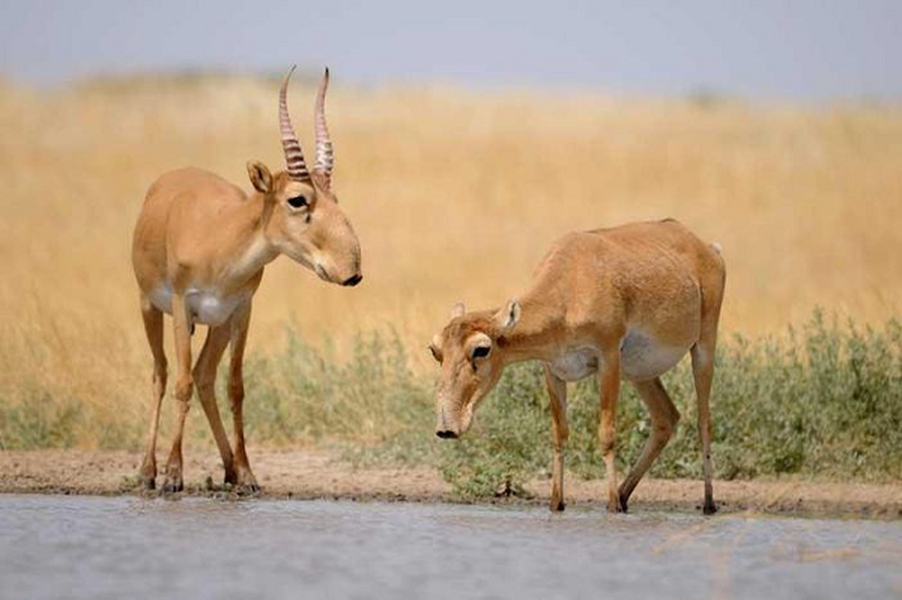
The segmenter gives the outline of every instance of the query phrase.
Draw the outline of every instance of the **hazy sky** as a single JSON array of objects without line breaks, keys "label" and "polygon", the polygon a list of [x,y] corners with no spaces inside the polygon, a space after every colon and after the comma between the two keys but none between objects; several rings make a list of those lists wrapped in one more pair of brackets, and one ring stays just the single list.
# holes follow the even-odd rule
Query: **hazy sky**
[{"label": "hazy sky", "polygon": [[521,86],[592,89],[629,94],[681,95],[700,87],[748,98],[815,100],[868,97],[902,99],[902,1],[780,1],[564,2],[555,0],[502,3],[460,1],[446,4],[427,2],[261,1],[82,1],[0,0],[0,75],[15,80],[51,84],[97,73],[213,67],[220,69],[283,71],[293,61],[306,68],[328,63],[342,83],[369,83],[441,81],[470,86]]}]

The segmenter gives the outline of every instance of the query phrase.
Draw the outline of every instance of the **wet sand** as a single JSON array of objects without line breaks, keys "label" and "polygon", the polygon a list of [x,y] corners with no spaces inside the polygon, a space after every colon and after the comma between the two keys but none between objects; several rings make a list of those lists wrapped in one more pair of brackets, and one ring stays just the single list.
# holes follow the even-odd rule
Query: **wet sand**
[{"label": "wet sand", "polygon": [[[454,501],[449,485],[432,468],[356,468],[327,452],[317,450],[263,451],[251,453],[252,466],[266,498],[378,500],[423,502]],[[791,479],[743,481],[716,481],[714,486],[716,499],[722,512],[732,513],[745,511],[789,515],[902,519],[902,483],[877,484],[815,482]],[[0,451],[0,493],[32,493],[98,495],[146,494],[137,485],[136,475],[142,458],[139,453],[97,451]],[[631,513],[646,510],[696,511],[701,503],[703,486],[700,480],[664,480],[646,479],[637,487],[630,504]],[[186,496],[230,495],[222,487],[222,470],[216,453],[186,453],[185,473]],[[604,482],[600,480],[585,481],[569,475],[565,483],[565,498],[568,505],[604,505]],[[489,499],[485,503],[511,503],[544,504],[549,501],[550,481],[533,481],[527,488],[533,498]]]}]

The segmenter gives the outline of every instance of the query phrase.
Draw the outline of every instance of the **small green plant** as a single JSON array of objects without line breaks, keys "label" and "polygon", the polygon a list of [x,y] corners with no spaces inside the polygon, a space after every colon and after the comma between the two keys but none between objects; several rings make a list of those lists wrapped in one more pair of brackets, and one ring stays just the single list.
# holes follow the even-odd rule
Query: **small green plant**
[{"label": "small green plant", "polygon": [[16,398],[0,398],[0,450],[31,450],[51,448],[71,448],[89,431],[97,446],[103,449],[134,449],[139,446],[144,423],[133,422],[116,412],[97,412],[76,396],[55,396],[49,391],[39,391],[34,388],[26,391]]},{"label": "small green plant", "polygon": [[0,439],[3,449],[20,449],[27,450],[43,448],[57,448],[71,446],[76,438],[79,427],[83,425],[81,403],[76,400],[57,401],[48,394],[34,391],[26,394],[23,399],[15,403],[0,404]]},{"label": "small green plant", "polygon": [[350,358],[343,362],[334,359],[330,347],[321,353],[302,343],[294,331],[289,331],[287,348],[284,353],[251,361],[247,367],[245,411],[249,435],[270,443],[285,444],[329,441],[370,445],[383,443],[404,432],[410,434],[428,420],[429,405],[428,386],[410,370],[407,355],[397,335],[376,333],[357,336]]}]

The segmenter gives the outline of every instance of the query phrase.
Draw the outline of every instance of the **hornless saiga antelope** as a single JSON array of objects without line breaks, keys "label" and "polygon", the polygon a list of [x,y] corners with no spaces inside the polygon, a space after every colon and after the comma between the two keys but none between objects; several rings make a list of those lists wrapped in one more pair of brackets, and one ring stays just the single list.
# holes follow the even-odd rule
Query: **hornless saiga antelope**
[{"label": "hornless saiga antelope", "polygon": [[[182,490],[182,436],[194,385],[197,391],[222,458],[226,481],[244,491],[259,490],[249,465],[244,442],[242,407],[244,395],[242,365],[253,296],[261,281],[265,265],[283,253],[329,282],[352,287],[362,280],[359,240],[331,188],[333,151],[323,110],[329,75],[327,68],[318,90],[315,109],[316,161],[314,170],[309,172],[287,109],[287,87],[294,66],[281,84],[279,118],[287,170],[273,175],[265,165],[254,160],[247,163],[248,175],[255,191],[250,195],[215,174],[191,168],[164,173],[149,189],[134,232],[132,260],[139,287],[145,329],[154,359],[152,416],[141,475],[145,488],[154,489],[156,473],[155,449],[161,404],[167,380],[167,363],[163,348],[163,312],[173,316],[176,357],[176,383],[177,417],[174,439],[167,465],[164,493]],[[231,352],[228,393],[234,424],[234,451],[230,446],[218,412],[214,389],[217,365],[229,343]],[[209,325],[205,342],[192,371],[190,340],[196,324]]]},{"label": "hornless saiga antelope", "polygon": [[[718,245],[705,244],[681,224],[668,218],[662,222],[640,223],[567,235],[556,242],[537,269],[531,290],[501,309],[466,313],[463,305],[456,305],[450,322],[433,340],[430,349],[442,367],[437,389],[437,436],[455,439],[469,429],[477,404],[495,385],[507,364],[529,360],[542,360],[550,401],[554,450],[551,510],[563,510],[563,448],[568,436],[565,384],[598,373],[601,404],[599,434],[606,467],[609,511],[626,511],[631,493],[669,439],[680,416],[659,379],[690,350],[698,402],[698,422],[702,447],[705,485],[704,514],[716,512],[712,488],[709,398],[712,382],[717,329],[725,282],[725,269]],[[621,378],[631,382],[647,405],[654,428],[639,459],[618,490],[615,469],[615,419]]]}]

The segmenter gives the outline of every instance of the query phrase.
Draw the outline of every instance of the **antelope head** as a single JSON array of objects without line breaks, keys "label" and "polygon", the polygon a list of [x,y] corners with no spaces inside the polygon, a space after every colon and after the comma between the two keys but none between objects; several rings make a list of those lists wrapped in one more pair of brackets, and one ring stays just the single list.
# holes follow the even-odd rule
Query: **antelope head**
[{"label": "antelope head", "polygon": [[505,365],[503,338],[513,329],[520,317],[520,306],[513,300],[498,312],[477,312],[466,314],[463,304],[457,304],[452,311],[451,320],[441,333],[434,336],[430,348],[434,358],[442,366],[437,388],[436,410],[437,414],[436,434],[442,438],[456,438],[469,430],[477,404],[495,387]]},{"label": "antelope head", "polygon": [[264,235],[269,244],[278,251],[313,271],[322,279],[328,282],[349,286],[355,285],[362,280],[360,247],[358,239],[347,217],[340,207],[331,185],[333,165],[333,150],[325,118],[325,99],[330,72],[326,69],[318,90],[315,108],[316,160],[312,173],[308,170],[302,149],[292,126],[287,104],[287,88],[294,66],[283,80],[280,92],[279,117],[282,143],[287,166],[286,170],[273,175],[262,162],[248,161],[247,168],[252,186],[264,197]]}]

